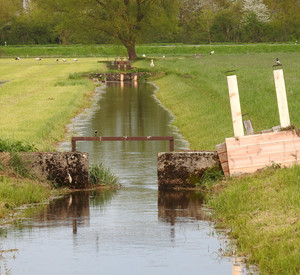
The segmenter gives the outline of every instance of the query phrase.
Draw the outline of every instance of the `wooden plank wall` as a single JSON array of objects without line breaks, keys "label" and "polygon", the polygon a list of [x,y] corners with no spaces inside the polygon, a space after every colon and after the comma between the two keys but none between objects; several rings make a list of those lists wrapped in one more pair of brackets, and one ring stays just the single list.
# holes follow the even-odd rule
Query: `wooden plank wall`
[{"label": "wooden plank wall", "polygon": [[274,163],[280,164],[284,166],[291,166],[295,164],[300,164],[300,137],[292,131],[283,131],[281,132],[269,133],[238,137],[234,138],[226,138],[226,143],[228,162],[229,176],[245,173],[252,173],[259,169],[263,168]]},{"label": "wooden plank wall", "polygon": [[224,141],[224,143],[216,145],[216,147],[219,158],[222,168],[223,171],[225,176],[229,176],[230,175],[229,173],[228,160],[226,144]]}]

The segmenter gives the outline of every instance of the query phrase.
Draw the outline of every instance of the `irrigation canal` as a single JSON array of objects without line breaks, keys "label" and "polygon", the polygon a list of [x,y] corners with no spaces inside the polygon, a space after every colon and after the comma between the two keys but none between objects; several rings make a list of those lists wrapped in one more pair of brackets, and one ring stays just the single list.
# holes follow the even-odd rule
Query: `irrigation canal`
[{"label": "irrigation canal", "polygon": [[[101,162],[120,178],[123,189],[112,191],[98,191],[78,192],[56,200],[48,206],[33,209],[31,218],[22,223],[22,225],[9,228],[2,232],[1,250],[16,249],[12,252],[2,254],[0,274],[57,274],[86,274],[139,275],[170,274],[174,275],[185,274],[244,274],[245,270],[233,264],[233,259],[220,257],[226,244],[221,234],[216,232],[205,218],[207,211],[202,208],[201,194],[194,192],[159,192],[157,188],[156,167],[157,152],[169,151],[169,141],[107,141],[103,142],[78,142],[76,150],[88,152],[90,156],[90,162],[94,164]],[[104,88],[98,90],[94,106],[74,119],[69,131],[81,136],[93,136],[94,130],[98,129],[98,136],[175,136],[175,150],[187,149],[187,145],[170,125],[172,118],[154,97],[154,86],[150,84],[140,84],[136,86],[126,83],[122,86],[113,83]],[[70,150],[70,140],[60,146],[62,150]]]}]

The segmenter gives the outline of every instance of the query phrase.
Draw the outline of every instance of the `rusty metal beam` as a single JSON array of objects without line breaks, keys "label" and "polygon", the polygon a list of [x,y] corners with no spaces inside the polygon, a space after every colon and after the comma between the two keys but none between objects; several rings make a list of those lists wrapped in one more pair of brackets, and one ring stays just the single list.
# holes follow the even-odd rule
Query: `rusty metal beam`
[{"label": "rusty metal beam", "polygon": [[79,141],[152,141],[169,140],[170,144],[170,151],[174,151],[174,137],[172,136],[144,136],[132,137],[128,136],[112,137],[103,137],[99,136],[101,137],[72,137],[71,140],[72,146],[72,150],[73,152],[76,151],[76,142]]}]

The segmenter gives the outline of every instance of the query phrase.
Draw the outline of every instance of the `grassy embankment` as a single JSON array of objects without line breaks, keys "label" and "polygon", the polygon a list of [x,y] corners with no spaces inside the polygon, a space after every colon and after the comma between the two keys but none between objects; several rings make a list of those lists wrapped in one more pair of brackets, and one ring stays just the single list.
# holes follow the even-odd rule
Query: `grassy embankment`
[{"label": "grassy embankment", "polygon": [[[243,113],[249,113],[256,132],[279,124],[272,69],[276,57],[279,57],[283,64],[292,124],[299,126],[299,99],[300,95],[299,86],[299,64],[300,50],[299,46],[290,45],[270,46],[266,45],[228,46],[214,46],[186,47],[182,46],[172,47],[156,47],[142,46],[137,48],[139,54],[146,53],[149,59],[136,62],[135,66],[149,68],[150,58],[155,57],[155,71],[159,72],[163,71],[167,72],[166,76],[153,80],[159,85],[158,97],[168,109],[172,111],[175,116],[174,123],[189,142],[191,149],[205,150],[214,149],[216,144],[233,135],[226,78],[226,70],[237,69],[242,109]],[[216,194],[209,203],[216,209],[215,214],[219,221],[218,226],[229,228],[231,236],[237,240],[238,253],[250,255],[250,261],[259,264],[261,274],[299,274],[299,261],[297,257],[300,251],[299,190],[299,167],[291,169],[272,170],[256,176],[229,180],[223,184],[222,191]],[[39,148],[49,148],[57,140],[61,139],[63,125],[67,119],[56,127],[61,128],[58,134],[52,136],[44,143],[42,138],[28,139],[29,135],[25,130],[26,140],[37,142]],[[59,86],[62,90],[63,85],[55,86],[58,81],[69,82],[68,74],[73,73],[76,67],[69,65],[71,70],[62,75],[60,79],[52,79],[50,86],[54,91]],[[12,66],[1,70],[0,80],[6,80],[1,77],[10,68],[11,74],[15,68],[15,61],[5,60],[0,61]],[[15,103],[15,96],[8,97],[8,103],[17,104],[23,94],[20,89]],[[23,137],[19,132],[18,123],[14,128],[12,123],[11,128],[18,139]],[[31,112],[25,104],[20,104],[18,112]],[[60,101],[52,100],[52,105],[64,105],[63,96]],[[193,53],[202,54],[200,58],[192,58]],[[211,49],[215,49],[215,55],[208,56]],[[6,79],[10,80],[15,79],[7,74]],[[57,96],[45,94],[45,98]],[[76,103],[76,99],[70,100],[70,104]],[[37,97],[32,97],[29,102],[33,102]],[[162,60],[162,54],[168,58]],[[93,70],[95,64],[87,70]],[[85,101],[82,95],[81,104]],[[33,64],[34,60],[26,60]],[[53,68],[55,74],[58,68]],[[35,90],[41,90],[39,85]],[[32,52],[32,56],[39,55]],[[10,89],[5,93],[11,93]],[[38,125],[44,124],[40,121]],[[68,56],[73,55],[68,52]],[[63,66],[68,64],[58,64]],[[79,107],[79,102],[75,109]]]},{"label": "grassy embankment", "polygon": [[[62,61],[56,62],[54,58],[37,61],[32,58],[18,60],[8,59],[0,59],[0,82],[5,82],[0,89],[0,138],[2,147],[11,147],[9,146],[19,141],[34,145],[39,151],[50,151],[54,149],[57,142],[63,139],[65,126],[81,109],[89,104],[89,97],[93,93],[94,87],[93,83],[89,80],[81,78],[80,73],[97,70],[103,66],[103,64],[99,64],[95,58],[81,59],[77,62],[71,59],[64,63]],[[50,197],[53,193],[49,185],[39,185],[30,175],[20,175],[20,168],[16,171],[15,167],[8,167],[2,164],[0,158],[0,217],[4,216],[14,208],[25,203],[41,202]],[[97,167],[94,167],[94,171],[97,171]],[[1,151],[8,151],[4,148]]]},{"label": "grassy embankment", "polygon": [[[215,55],[209,56],[208,51],[197,59],[192,58],[186,59],[164,59],[160,58],[155,60],[155,70],[167,72],[166,76],[153,81],[160,87],[157,96],[162,102],[175,116],[174,124],[179,127],[182,134],[190,143],[190,149],[204,150],[215,149],[215,145],[224,141],[226,137],[233,136],[230,107],[226,77],[226,71],[235,69],[238,77],[242,112],[249,114],[256,132],[279,124],[279,118],[273,77],[272,66],[278,56],[283,64],[291,121],[295,126],[300,126],[300,96],[299,79],[300,65],[298,61],[300,57],[300,46],[296,52],[279,49],[271,54],[267,48],[265,53],[243,53],[244,49],[237,53],[221,54],[216,51]],[[300,274],[300,268],[300,173],[300,166],[289,169],[271,169],[258,175],[228,180],[214,187],[216,191],[207,203],[215,209],[215,216],[218,221],[217,226],[230,229],[230,237],[236,240],[237,254],[249,256],[250,263],[258,264],[261,274]],[[149,60],[135,63],[140,67],[149,67]]]}]

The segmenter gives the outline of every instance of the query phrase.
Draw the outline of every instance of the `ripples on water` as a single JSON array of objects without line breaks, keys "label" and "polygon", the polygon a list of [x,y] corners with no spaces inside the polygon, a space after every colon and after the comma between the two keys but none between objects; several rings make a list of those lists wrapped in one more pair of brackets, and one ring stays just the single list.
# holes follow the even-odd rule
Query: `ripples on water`
[{"label": "ripples on water", "polygon": [[[10,270],[10,274],[151,274],[243,274],[232,266],[232,260],[220,258],[220,247],[225,247],[221,239],[217,237],[214,230],[204,218],[208,213],[202,209],[202,195],[196,192],[161,192],[157,190],[156,159],[157,153],[169,149],[168,142],[155,141],[131,142],[106,142],[79,142],[76,149],[90,153],[90,163],[102,162],[116,174],[124,187],[120,190],[77,192],[52,202],[49,206],[42,209],[35,209],[31,219],[25,221],[22,227],[14,227],[7,230],[1,243],[2,249],[18,249],[14,256],[7,254],[1,263],[1,271]],[[129,84],[122,87],[112,84],[104,90],[98,90],[97,100],[90,110],[76,118],[70,128],[70,132],[83,136],[92,136],[96,128],[101,136],[134,136],[175,135],[175,150],[187,149],[187,145],[170,125],[172,118],[168,112],[158,104],[153,95],[153,86],[149,84],[133,87]],[[62,150],[70,150],[70,141],[61,144]]]}]

